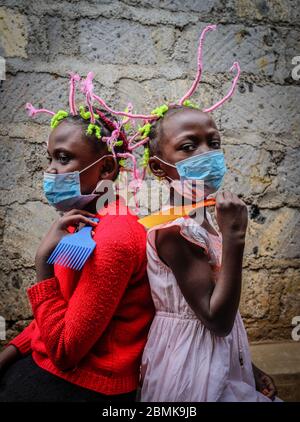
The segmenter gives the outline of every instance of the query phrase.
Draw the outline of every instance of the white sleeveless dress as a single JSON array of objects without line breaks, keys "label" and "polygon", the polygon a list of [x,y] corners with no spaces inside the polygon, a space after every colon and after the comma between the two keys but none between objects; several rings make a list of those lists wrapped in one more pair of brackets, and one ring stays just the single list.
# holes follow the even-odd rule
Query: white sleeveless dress
[{"label": "white sleeveless dress", "polygon": [[[148,231],[147,240],[148,275],[156,313],[149,332],[147,343],[142,356],[140,380],[141,384],[140,401],[145,402],[179,402],[254,401],[272,401],[262,394],[256,391],[247,336],[240,313],[238,312],[231,333],[225,337],[216,336],[199,321],[185,299],[170,268],[159,259],[155,245],[155,233],[157,229],[176,225],[180,226],[182,236],[205,249],[209,259],[216,277],[221,266],[222,241],[221,234],[216,230],[218,235],[211,234],[193,219],[181,217],[172,222],[154,227]],[[215,227],[209,212],[207,211],[208,221]]]}]

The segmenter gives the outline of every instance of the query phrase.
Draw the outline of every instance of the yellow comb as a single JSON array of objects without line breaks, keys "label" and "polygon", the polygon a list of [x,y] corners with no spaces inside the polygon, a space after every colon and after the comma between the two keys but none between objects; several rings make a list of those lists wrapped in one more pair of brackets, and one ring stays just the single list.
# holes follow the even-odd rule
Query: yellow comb
[{"label": "yellow comb", "polygon": [[143,225],[147,230],[157,225],[167,223],[176,219],[180,217],[185,216],[195,209],[215,205],[216,201],[214,197],[209,199],[206,199],[197,203],[183,206],[176,206],[147,216],[139,219],[138,222]]}]

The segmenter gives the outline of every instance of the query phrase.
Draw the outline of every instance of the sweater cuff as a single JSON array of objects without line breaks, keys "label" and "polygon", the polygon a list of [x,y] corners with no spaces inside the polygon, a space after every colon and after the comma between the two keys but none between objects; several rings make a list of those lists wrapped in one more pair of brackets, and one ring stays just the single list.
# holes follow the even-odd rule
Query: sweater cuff
[{"label": "sweater cuff", "polygon": [[58,281],[56,277],[51,277],[53,278],[46,279],[27,289],[27,294],[30,301],[33,309],[35,309],[39,305],[45,301],[57,296],[61,294]]},{"label": "sweater cuff", "polygon": [[25,330],[22,332],[9,342],[5,347],[5,348],[11,345],[15,346],[22,355],[24,355],[31,351],[31,339],[28,335]]}]

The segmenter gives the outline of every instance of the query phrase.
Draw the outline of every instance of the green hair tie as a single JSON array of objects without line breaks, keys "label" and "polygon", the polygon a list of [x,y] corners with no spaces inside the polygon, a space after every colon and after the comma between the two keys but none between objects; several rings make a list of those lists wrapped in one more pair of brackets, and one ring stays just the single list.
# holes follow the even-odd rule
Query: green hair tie
[{"label": "green hair tie", "polygon": [[[83,107],[82,104],[79,108],[79,112],[81,117],[85,120],[87,120],[91,118],[91,114],[90,111],[85,111],[84,105]],[[95,119],[99,119],[99,115],[94,113],[94,115]]]},{"label": "green hair tie", "polygon": [[151,127],[152,127],[150,123],[145,124],[142,128],[141,126],[138,130],[141,135],[141,138],[144,139],[149,136],[150,130],[151,132]]},{"label": "green hair tie", "polygon": [[184,106],[196,109],[199,109],[199,106],[193,103],[189,100],[185,100],[183,103]]},{"label": "green hair tie", "polygon": [[147,167],[148,165],[148,164],[150,157],[150,151],[149,146],[146,146],[142,158],[142,167]]},{"label": "green hair tie", "polygon": [[152,116],[153,115],[156,115],[161,118],[161,117],[165,116],[164,115],[168,110],[168,106],[165,104],[164,104],[159,107],[158,107],[151,111]]},{"label": "green hair tie", "polygon": [[119,166],[124,167],[126,163],[126,159],[123,158],[119,160]]},{"label": "green hair tie", "polygon": [[98,125],[90,123],[86,132],[87,135],[94,135],[97,137],[95,138],[101,139],[101,129]]},{"label": "green hair tie", "polygon": [[60,121],[67,117],[68,115],[68,113],[67,112],[63,110],[59,110],[52,118],[50,124],[50,125],[52,129],[56,128]]},{"label": "green hair tie", "polygon": [[125,131],[129,131],[130,130],[132,125],[131,124],[129,121],[128,123],[124,124],[123,127]]}]

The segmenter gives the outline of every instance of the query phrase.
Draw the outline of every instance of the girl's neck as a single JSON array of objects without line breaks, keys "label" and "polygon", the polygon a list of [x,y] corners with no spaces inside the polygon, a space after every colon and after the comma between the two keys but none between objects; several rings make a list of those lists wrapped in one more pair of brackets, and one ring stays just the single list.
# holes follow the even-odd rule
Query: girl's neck
[{"label": "girl's neck", "polygon": [[[192,200],[182,197],[181,198],[178,194],[176,195],[174,190],[172,187],[170,190],[170,206],[174,207],[172,206],[183,205],[181,206],[191,204],[194,202]],[[209,221],[208,221],[206,208],[204,206],[203,213],[203,221],[207,224],[209,225]],[[195,213],[194,216],[191,218],[195,218],[196,217]]]},{"label": "girl's neck", "polygon": [[[89,203],[88,203],[84,209],[84,210],[94,214],[97,214],[98,210],[97,209],[97,202],[100,197],[102,195],[99,195],[99,197],[97,197],[94,199]],[[118,200],[119,199],[119,195],[117,194],[107,203],[110,203]]]},{"label": "girl's neck", "polygon": [[84,210],[94,214],[98,213],[97,212],[97,208],[96,206],[98,198],[93,199],[90,203],[89,203],[85,206]]}]

